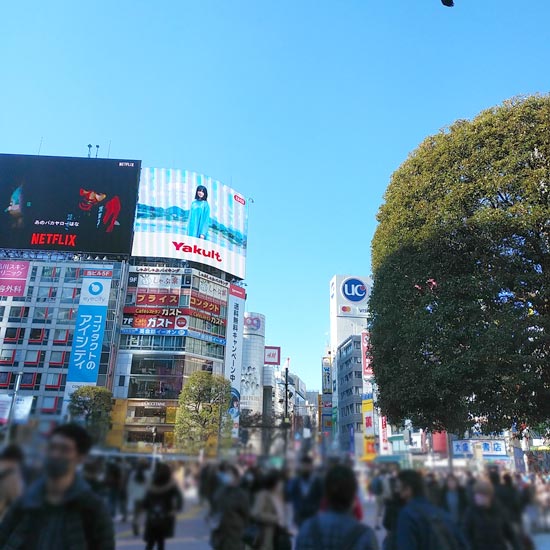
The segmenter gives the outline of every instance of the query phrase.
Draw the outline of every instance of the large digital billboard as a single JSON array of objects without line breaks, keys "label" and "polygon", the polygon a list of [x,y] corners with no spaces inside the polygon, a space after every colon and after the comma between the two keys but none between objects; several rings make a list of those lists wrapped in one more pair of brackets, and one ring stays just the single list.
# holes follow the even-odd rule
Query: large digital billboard
[{"label": "large digital billboard", "polygon": [[134,230],[133,256],[175,258],[209,265],[240,278],[244,278],[247,241],[248,204],[244,197],[231,188],[209,177],[185,170],[143,168],[139,189],[138,206]]},{"label": "large digital billboard", "polygon": [[56,157],[0,154],[0,248],[10,248],[83,252],[104,254],[108,253],[129,255],[131,247],[141,161],[132,160]]}]

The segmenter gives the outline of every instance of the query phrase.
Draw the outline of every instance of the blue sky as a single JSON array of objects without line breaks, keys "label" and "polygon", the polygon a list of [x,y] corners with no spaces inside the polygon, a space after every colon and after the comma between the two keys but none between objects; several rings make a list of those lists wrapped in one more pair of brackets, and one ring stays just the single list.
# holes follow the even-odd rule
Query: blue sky
[{"label": "blue sky", "polygon": [[230,185],[254,200],[249,217],[248,309],[267,315],[267,344],[283,346],[283,354],[311,389],[320,387],[320,359],[329,338],[328,285],[333,273],[370,274],[370,241],[376,226],[375,216],[392,173],[423,138],[460,118],[467,118],[514,95],[549,91],[550,5],[546,0],[456,0],[455,9],[444,8],[438,0],[223,0],[34,2],[22,0],[1,5],[0,152],[37,154],[42,138],[42,155],[86,156],[88,143],[100,144],[100,156],[116,157],[142,159],[144,166],[181,168],[205,173]]}]

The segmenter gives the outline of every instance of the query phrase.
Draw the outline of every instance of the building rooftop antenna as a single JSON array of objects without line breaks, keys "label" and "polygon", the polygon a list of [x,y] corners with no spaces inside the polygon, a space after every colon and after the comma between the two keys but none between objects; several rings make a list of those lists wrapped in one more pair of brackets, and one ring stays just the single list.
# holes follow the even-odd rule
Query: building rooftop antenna
[{"label": "building rooftop antenna", "polygon": [[88,158],[92,158],[91,157],[92,144],[88,144]]},{"label": "building rooftop antenna", "polygon": [[95,158],[98,158],[99,145],[96,145],[96,151]]}]

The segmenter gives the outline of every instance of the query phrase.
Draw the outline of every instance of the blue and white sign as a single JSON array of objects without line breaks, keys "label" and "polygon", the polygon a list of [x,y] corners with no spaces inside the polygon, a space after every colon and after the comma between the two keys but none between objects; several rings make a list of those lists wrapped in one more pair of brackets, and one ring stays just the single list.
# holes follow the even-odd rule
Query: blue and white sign
[{"label": "blue and white sign", "polygon": [[498,458],[507,456],[506,445],[504,440],[474,440],[456,440],[452,442],[453,450],[453,456],[457,458],[472,458],[474,455],[474,446],[480,445],[483,458]]},{"label": "blue and white sign", "polygon": [[73,338],[73,342],[68,370],[65,397],[66,402],[74,390],[81,386],[88,385],[96,385],[98,376],[111,286],[113,265],[107,266],[92,266],[84,269],[83,281]]},{"label": "blue and white sign", "polygon": [[366,284],[359,279],[355,278],[349,278],[344,280],[341,288],[342,296],[349,301],[355,303],[364,301],[367,297],[368,292],[368,288]]}]

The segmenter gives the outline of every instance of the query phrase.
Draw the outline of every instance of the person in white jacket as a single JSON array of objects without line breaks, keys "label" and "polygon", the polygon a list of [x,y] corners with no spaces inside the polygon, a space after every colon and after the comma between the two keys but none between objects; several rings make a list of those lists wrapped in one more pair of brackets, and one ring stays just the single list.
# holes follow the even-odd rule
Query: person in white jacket
[{"label": "person in white jacket", "polygon": [[150,485],[150,477],[149,464],[145,461],[140,461],[134,469],[130,473],[127,486],[128,504],[130,510],[132,510],[132,525],[134,534],[138,536],[140,532],[140,527],[142,523],[142,518],[144,510],[143,504],[145,496]]}]

